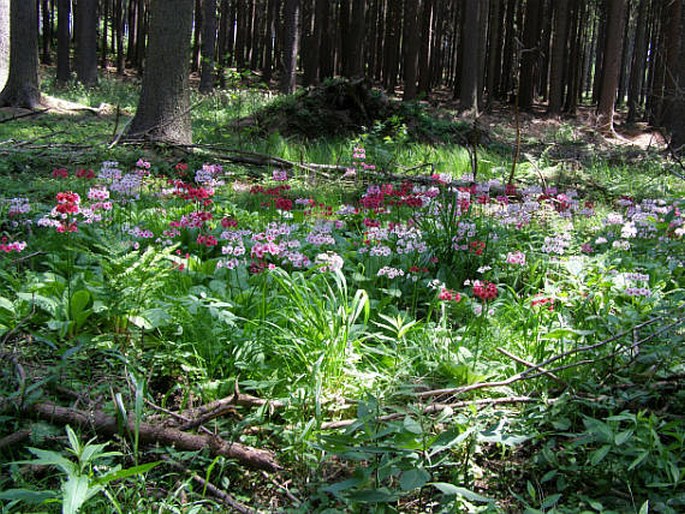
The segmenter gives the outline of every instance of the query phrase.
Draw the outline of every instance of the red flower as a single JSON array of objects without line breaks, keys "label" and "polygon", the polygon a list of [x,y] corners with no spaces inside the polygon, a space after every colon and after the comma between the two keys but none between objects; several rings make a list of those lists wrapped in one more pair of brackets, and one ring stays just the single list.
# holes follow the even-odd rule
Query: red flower
[{"label": "red flower", "polygon": [[485,242],[476,240],[477,241],[474,241],[470,242],[469,246],[472,253],[479,256],[482,255],[486,247],[486,243]]},{"label": "red flower", "polygon": [[452,301],[458,303],[461,299],[460,293],[454,291],[443,287],[438,295],[438,299],[442,301]]},{"label": "red flower", "polygon": [[285,211],[289,211],[293,209],[293,204],[292,200],[285,198],[280,197],[276,199],[275,205],[277,209]]},{"label": "red flower", "polygon": [[478,298],[484,301],[495,299],[498,295],[498,291],[496,285],[492,282],[476,280],[473,285],[473,294]]},{"label": "red flower", "polygon": [[78,169],[76,172],[76,177],[78,178],[93,179],[95,178],[95,174],[93,170],[91,169]]},{"label": "red flower", "polygon": [[68,170],[65,168],[56,168],[52,170],[52,174],[53,178],[57,178],[60,179],[64,178],[68,178]]}]

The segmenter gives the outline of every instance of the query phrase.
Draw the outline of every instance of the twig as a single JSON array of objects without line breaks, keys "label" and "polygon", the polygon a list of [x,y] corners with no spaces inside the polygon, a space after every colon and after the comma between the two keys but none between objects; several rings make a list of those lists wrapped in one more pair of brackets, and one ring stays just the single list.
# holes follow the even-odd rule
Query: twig
[{"label": "twig", "polygon": [[6,447],[13,446],[18,444],[31,436],[31,429],[21,429],[1,439],[0,440],[0,450]]},{"label": "twig", "polygon": [[[478,389],[502,387],[507,386],[519,381],[534,378],[557,370],[555,369],[546,370],[547,365],[551,363],[573,354],[598,348],[609,343],[617,340],[632,332],[634,329],[638,329],[656,322],[662,319],[662,317],[657,317],[646,321],[599,342],[591,345],[575,348],[552,357],[539,364],[530,367],[525,370],[502,381],[488,382],[483,382],[461,387],[431,390],[416,393],[416,397],[423,398],[442,395],[458,395]],[[540,372],[531,376],[530,374],[535,371]]]},{"label": "twig", "polygon": [[264,472],[262,472],[263,477],[271,482],[275,486],[279,489],[283,491],[286,497],[297,506],[301,505],[302,501],[292,494],[288,488],[283,485],[279,484],[275,479]]},{"label": "twig", "polygon": [[[525,365],[532,368],[535,364],[525,360],[513,354],[502,348],[497,348],[497,351],[515,361]],[[557,376],[550,372],[540,367],[541,372],[557,382],[563,385],[567,385],[565,381],[564,381]]]},{"label": "twig", "polygon": [[242,514],[252,514],[257,512],[257,511],[236,500],[228,493],[222,490],[210,482],[202,478],[196,473],[188,468],[166,456],[161,457],[170,467],[187,473],[191,475],[192,479],[213,496],[221,501],[229,507]]},{"label": "twig", "polygon": [[36,111],[31,111],[31,112],[13,116],[8,118],[0,119],[0,123],[4,123],[24,118],[28,117],[37,116],[46,112],[50,110],[50,108],[47,108]]}]

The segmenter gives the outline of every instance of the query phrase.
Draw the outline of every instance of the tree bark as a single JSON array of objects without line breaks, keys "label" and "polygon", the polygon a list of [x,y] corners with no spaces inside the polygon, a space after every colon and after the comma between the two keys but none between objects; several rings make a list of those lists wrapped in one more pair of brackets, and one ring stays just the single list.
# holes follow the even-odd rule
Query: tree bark
[{"label": "tree bark", "polygon": [[71,76],[70,53],[70,38],[71,40],[69,21],[71,13],[71,0],[58,0],[58,17],[57,62],[57,81],[61,84],[65,84],[69,81]]},{"label": "tree bark", "polygon": [[40,106],[41,96],[39,89],[38,68],[38,10],[36,1],[16,0],[10,0],[10,31],[9,68],[7,81],[0,95],[0,106],[22,107],[32,109]]},{"label": "tree bark", "polygon": [[406,0],[405,4],[404,25],[403,46],[402,50],[404,58],[404,90],[403,101],[416,99],[417,89],[418,62],[420,47],[419,31],[416,25],[419,18],[421,7],[421,0]]},{"label": "tree bark", "polygon": [[76,59],[75,66],[78,81],[87,86],[97,85],[98,75],[97,48],[97,25],[98,21],[97,10],[97,0],[80,0],[77,4],[75,29],[76,35]]},{"label": "tree bark", "polygon": [[52,63],[51,54],[52,32],[52,25],[51,21],[52,17],[49,4],[49,0],[41,0],[40,6],[41,12],[41,16],[42,36],[41,41],[42,45],[41,60],[42,64],[51,65]]},{"label": "tree bark", "polygon": [[528,0],[526,4],[524,32],[523,33],[523,48],[521,51],[521,59],[519,79],[519,108],[523,110],[531,109],[536,93],[536,85],[534,79],[535,71],[540,51],[540,12],[542,8],[542,0]]},{"label": "tree bark", "polygon": [[0,90],[3,88],[7,80],[9,69],[10,36],[10,0],[0,0]]},{"label": "tree bark", "polygon": [[609,0],[609,9],[607,23],[607,34],[604,53],[604,68],[602,76],[601,93],[597,111],[598,117],[597,128],[601,133],[610,135],[614,133],[613,122],[614,106],[619,77],[623,42],[623,25],[625,17],[626,0]]},{"label": "tree bark", "polygon": [[300,27],[300,0],[285,0],[284,11],[284,26],[283,55],[282,59],[283,73],[281,83],[281,91],[285,94],[290,94],[294,92],[296,88],[296,81],[297,59],[299,47]]},{"label": "tree bark", "polygon": [[565,87],[564,74],[567,53],[569,18],[569,0],[556,0],[554,7],[554,24],[551,54],[549,96],[548,113],[555,115],[560,115],[564,104],[564,91]]},{"label": "tree bark", "polygon": [[669,119],[669,127],[671,134],[671,139],[670,143],[673,150],[681,155],[685,154],[685,5],[680,9],[680,42],[678,64],[677,71],[677,82],[674,96],[671,102],[672,115]]},{"label": "tree bark", "polygon": [[460,108],[463,110],[471,110],[475,113],[479,111],[479,106],[478,102],[480,94],[479,89],[479,76],[481,73],[480,65],[481,61],[479,58],[481,41],[482,19],[484,13],[481,12],[482,8],[480,0],[466,0],[465,6],[463,30],[462,34],[463,48],[463,62],[460,83]]},{"label": "tree bark", "polygon": [[[134,433],[137,429],[139,436],[139,441],[143,444],[157,444],[173,446],[178,450],[191,451],[199,451],[205,449],[215,456],[221,456],[236,460],[242,465],[255,469],[274,471],[281,469],[271,452],[246,446],[236,442],[229,442],[217,436],[206,434],[192,434],[173,428],[153,425],[142,421],[136,424],[134,419],[129,419],[126,428],[127,432]],[[89,428],[101,435],[110,437],[120,433],[119,423],[117,419],[98,410],[85,412],[75,409],[62,407],[49,402],[44,402],[33,405],[30,410],[38,417],[46,421],[64,426],[70,424],[84,428]],[[173,3],[177,0],[161,0]],[[153,0],[152,8],[154,9],[154,3],[158,0]]]},{"label": "tree bark", "polygon": [[647,23],[647,2],[639,2],[637,19],[636,24],[636,31],[634,48],[632,56],[632,61],[628,92],[628,110],[627,121],[630,123],[636,121],[641,102],[641,95],[644,83],[645,63],[647,59],[647,33],[646,29]]},{"label": "tree bark", "polygon": [[129,137],[160,140],[183,144],[190,144],[192,139],[189,90],[188,81],[190,58],[190,41],[192,26],[193,0],[152,0],[150,10],[151,19],[147,62],[143,74],[142,89],[137,111],[128,131]]},{"label": "tree bark", "polygon": [[216,14],[217,4],[217,0],[204,0],[203,5],[204,12],[203,14],[204,22],[202,40],[201,75],[199,89],[200,92],[205,94],[213,92],[215,79],[215,66],[216,30],[217,18]]}]

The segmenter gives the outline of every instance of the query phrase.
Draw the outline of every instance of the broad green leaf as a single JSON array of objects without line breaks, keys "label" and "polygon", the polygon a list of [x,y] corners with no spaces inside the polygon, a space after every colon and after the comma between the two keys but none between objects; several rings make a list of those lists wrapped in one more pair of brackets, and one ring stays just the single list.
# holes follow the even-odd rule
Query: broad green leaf
[{"label": "broad green leaf", "polygon": [[402,472],[399,482],[402,490],[407,491],[423,487],[430,479],[430,475],[424,468],[415,468],[417,469],[412,469]]},{"label": "broad green leaf", "polygon": [[348,490],[357,486],[363,483],[363,479],[359,477],[355,477],[344,481],[333,484],[322,489],[326,492],[336,495],[338,495],[342,492]]},{"label": "broad green leaf", "polygon": [[146,473],[161,463],[157,460],[156,462],[148,463],[125,469],[118,469],[116,468],[105,474],[95,479],[93,483],[104,485],[115,480],[119,480]]},{"label": "broad green leaf", "polygon": [[556,493],[546,497],[540,506],[543,509],[547,509],[557,504],[560,499],[562,495],[558,493]]},{"label": "broad green leaf", "polygon": [[642,505],[640,508],[639,513],[640,514],[648,514],[649,512],[649,500],[646,500]]},{"label": "broad green leaf", "polygon": [[9,489],[4,491],[0,491],[0,499],[10,501],[19,501],[31,504],[41,504],[47,500],[57,498],[59,494],[53,491],[35,491],[24,489]]},{"label": "broad green leaf", "polygon": [[88,290],[80,289],[73,293],[70,300],[70,319],[74,320],[79,326],[82,325],[92,312],[90,308],[93,302],[92,294]]},{"label": "broad green leaf", "polygon": [[422,427],[419,422],[410,416],[406,416],[404,419],[403,426],[405,430],[413,434],[421,434],[423,431]]},{"label": "broad green leaf", "polygon": [[348,499],[363,503],[387,503],[396,501],[398,499],[398,495],[391,492],[384,488],[379,489],[374,489],[358,491],[347,495]]},{"label": "broad green leaf", "polygon": [[437,488],[441,492],[446,495],[453,496],[459,496],[473,502],[482,503],[493,503],[492,499],[483,496],[468,489],[443,482],[434,482],[429,484]]},{"label": "broad green leaf", "polygon": [[90,486],[88,477],[83,475],[72,476],[62,485],[63,494],[62,514],[78,514],[84,503],[101,490],[101,486]]},{"label": "broad green leaf", "polygon": [[68,475],[75,475],[78,471],[77,465],[60,454],[60,453],[52,451],[29,447],[28,450],[38,459],[18,461],[15,463],[24,464],[41,465],[56,466]]},{"label": "broad green leaf", "polygon": [[13,315],[16,315],[16,313],[14,305],[11,301],[4,297],[0,297],[0,309],[6,310],[7,311]]},{"label": "broad green leaf", "polygon": [[605,445],[591,453],[590,464],[594,466],[598,465],[607,455],[611,449],[611,445]]},{"label": "broad green leaf", "polygon": [[615,443],[618,447],[619,446],[623,444],[627,441],[633,437],[634,431],[635,430],[631,429],[616,434],[615,439]]}]

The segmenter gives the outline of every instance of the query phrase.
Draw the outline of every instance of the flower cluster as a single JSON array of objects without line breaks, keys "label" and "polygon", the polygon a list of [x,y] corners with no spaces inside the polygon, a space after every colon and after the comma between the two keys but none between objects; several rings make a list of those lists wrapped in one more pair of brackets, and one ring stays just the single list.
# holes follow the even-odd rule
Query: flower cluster
[{"label": "flower cluster", "polygon": [[498,291],[496,285],[492,282],[476,280],[473,284],[473,292],[474,296],[484,301],[493,300],[498,296]]},{"label": "flower cluster", "polygon": [[448,302],[452,302],[457,303],[461,300],[461,296],[458,292],[442,287],[438,295],[438,300]]},{"label": "flower cluster", "polygon": [[14,252],[19,253],[23,251],[27,247],[27,243],[24,241],[20,241],[10,242],[6,236],[3,236],[0,240],[0,252],[5,253],[10,253]]},{"label": "flower cluster", "polygon": [[405,274],[404,270],[388,266],[384,266],[378,270],[377,275],[379,278],[384,276],[391,280],[395,279],[395,278],[404,276]]},{"label": "flower cluster", "polygon": [[520,266],[524,266],[526,263],[526,256],[523,252],[519,251],[513,252],[508,252],[506,258],[506,263]]}]

